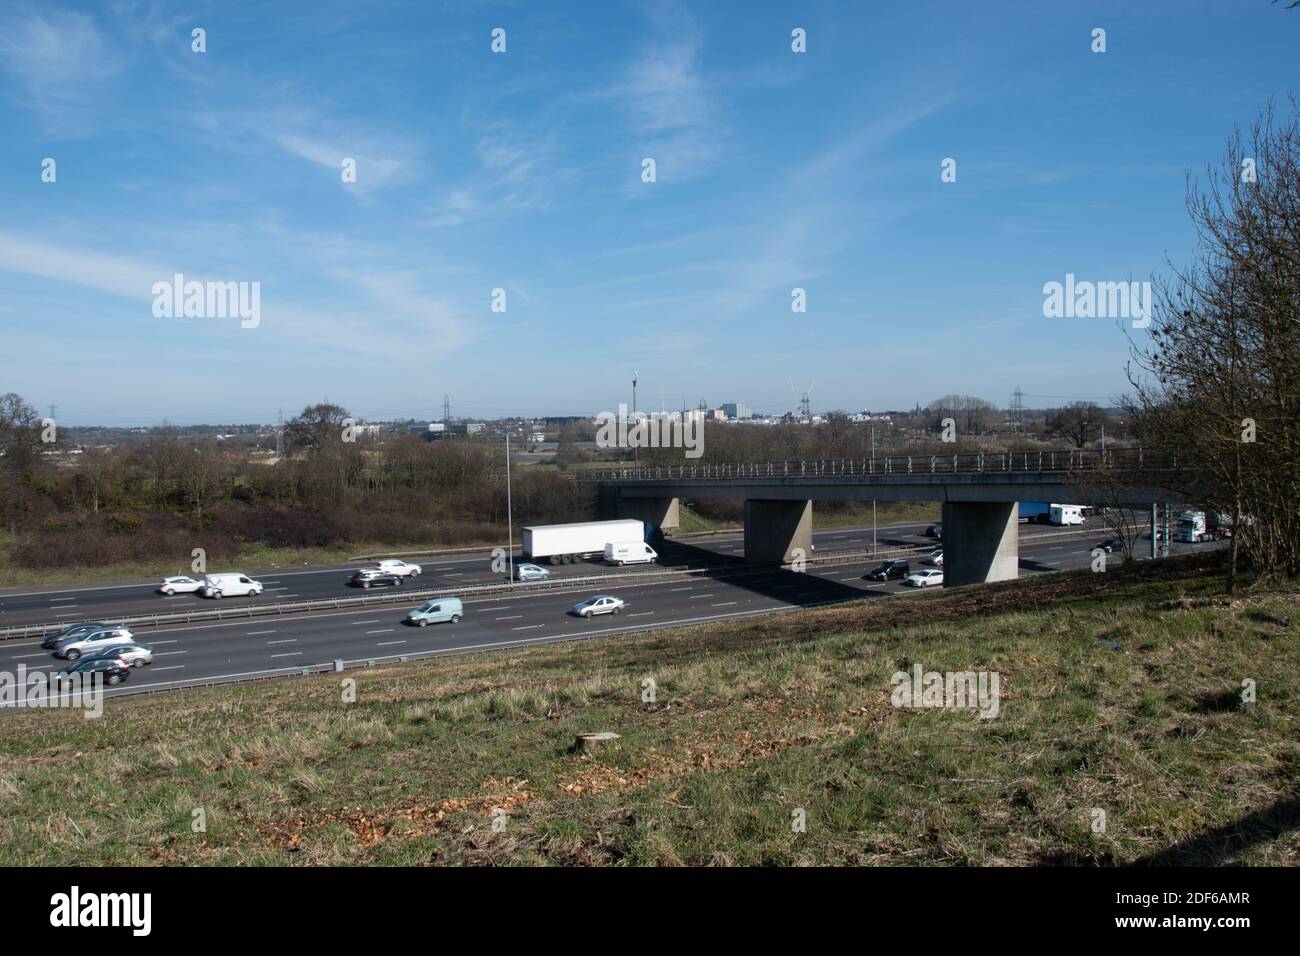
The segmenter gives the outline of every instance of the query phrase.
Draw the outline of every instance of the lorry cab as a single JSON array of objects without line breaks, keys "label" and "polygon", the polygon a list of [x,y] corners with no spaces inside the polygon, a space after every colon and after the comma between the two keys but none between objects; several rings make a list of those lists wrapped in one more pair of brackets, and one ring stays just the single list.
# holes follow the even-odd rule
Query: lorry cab
[{"label": "lorry cab", "polygon": [[605,544],[604,558],[607,563],[621,566],[627,564],[650,563],[654,562],[658,556],[656,551],[647,544],[641,541],[613,542]]},{"label": "lorry cab", "polygon": [[464,612],[463,605],[461,599],[453,597],[431,599],[408,613],[405,619],[407,623],[422,627],[429,624],[449,622],[454,624],[459,622]]}]

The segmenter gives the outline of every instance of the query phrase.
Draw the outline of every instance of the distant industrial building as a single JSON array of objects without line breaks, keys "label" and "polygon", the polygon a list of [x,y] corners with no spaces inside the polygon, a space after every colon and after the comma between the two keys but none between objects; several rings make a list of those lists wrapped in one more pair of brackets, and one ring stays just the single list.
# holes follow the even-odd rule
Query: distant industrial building
[{"label": "distant industrial building", "polygon": [[720,407],[728,419],[743,420],[753,417],[753,410],[740,403],[723,403]]},{"label": "distant industrial building", "polygon": [[411,426],[411,433],[421,434],[428,440],[469,436],[483,430],[484,426],[482,423],[461,423],[431,422],[426,425]]}]

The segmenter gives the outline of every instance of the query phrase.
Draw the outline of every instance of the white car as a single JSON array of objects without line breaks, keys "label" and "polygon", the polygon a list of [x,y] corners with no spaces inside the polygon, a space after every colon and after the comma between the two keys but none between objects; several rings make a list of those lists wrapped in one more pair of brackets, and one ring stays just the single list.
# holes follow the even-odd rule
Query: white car
[{"label": "white car", "polygon": [[620,598],[603,595],[597,595],[577,605],[571,609],[571,613],[589,619],[595,615],[608,614],[617,614],[625,607],[625,602]]},{"label": "white car", "polygon": [[175,576],[164,578],[157,591],[162,594],[169,596],[178,593],[193,593],[201,590],[204,586],[204,582],[188,576]]},{"label": "white car", "polygon": [[380,571],[397,575],[403,577],[414,577],[422,574],[422,566],[410,564],[398,559],[387,559],[379,561],[377,566]]},{"label": "white car", "polygon": [[937,567],[943,567],[943,560],[944,554],[943,549],[936,549],[922,559],[921,563],[931,565]]},{"label": "white car", "polygon": [[916,587],[926,587],[943,584],[944,576],[942,571],[937,569],[923,569],[910,574],[902,581],[905,585]]}]

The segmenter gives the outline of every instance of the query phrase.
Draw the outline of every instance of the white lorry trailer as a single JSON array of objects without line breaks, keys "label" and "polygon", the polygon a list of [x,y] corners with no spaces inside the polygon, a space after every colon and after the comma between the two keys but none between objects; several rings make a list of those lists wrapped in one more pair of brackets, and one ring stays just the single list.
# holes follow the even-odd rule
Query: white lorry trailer
[{"label": "white lorry trailer", "polygon": [[1173,536],[1176,541],[1192,543],[1223,539],[1231,536],[1231,520],[1229,516],[1214,512],[1185,511],[1180,514],[1178,524]]},{"label": "white lorry trailer", "polygon": [[657,530],[654,525],[640,520],[624,519],[527,527],[523,529],[523,556],[534,562],[545,560],[554,565],[572,563],[594,555],[603,556],[609,543],[651,541]]}]

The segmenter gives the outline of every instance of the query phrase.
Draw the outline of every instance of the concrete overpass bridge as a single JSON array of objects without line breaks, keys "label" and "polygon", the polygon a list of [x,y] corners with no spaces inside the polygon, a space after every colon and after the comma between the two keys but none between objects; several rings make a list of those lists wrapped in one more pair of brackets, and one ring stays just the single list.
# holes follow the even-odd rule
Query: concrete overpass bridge
[{"label": "concrete overpass bridge", "polygon": [[813,500],[940,501],[942,508],[945,584],[954,585],[1014,578],[1018,573],[1018,501],[1144,506],[1179,497],[1168,485],[1180,472],[1176,456],[1128,449],[1103,453],[1077,450],[962,454],[876,458],[664,465],[576,472],[576,479],[597,482],[601,518],[641,518],[668,529],[677,527],[680,497],[744,499],[745,559],[751,563],[791,563],[798,553],[811,554]]}]

